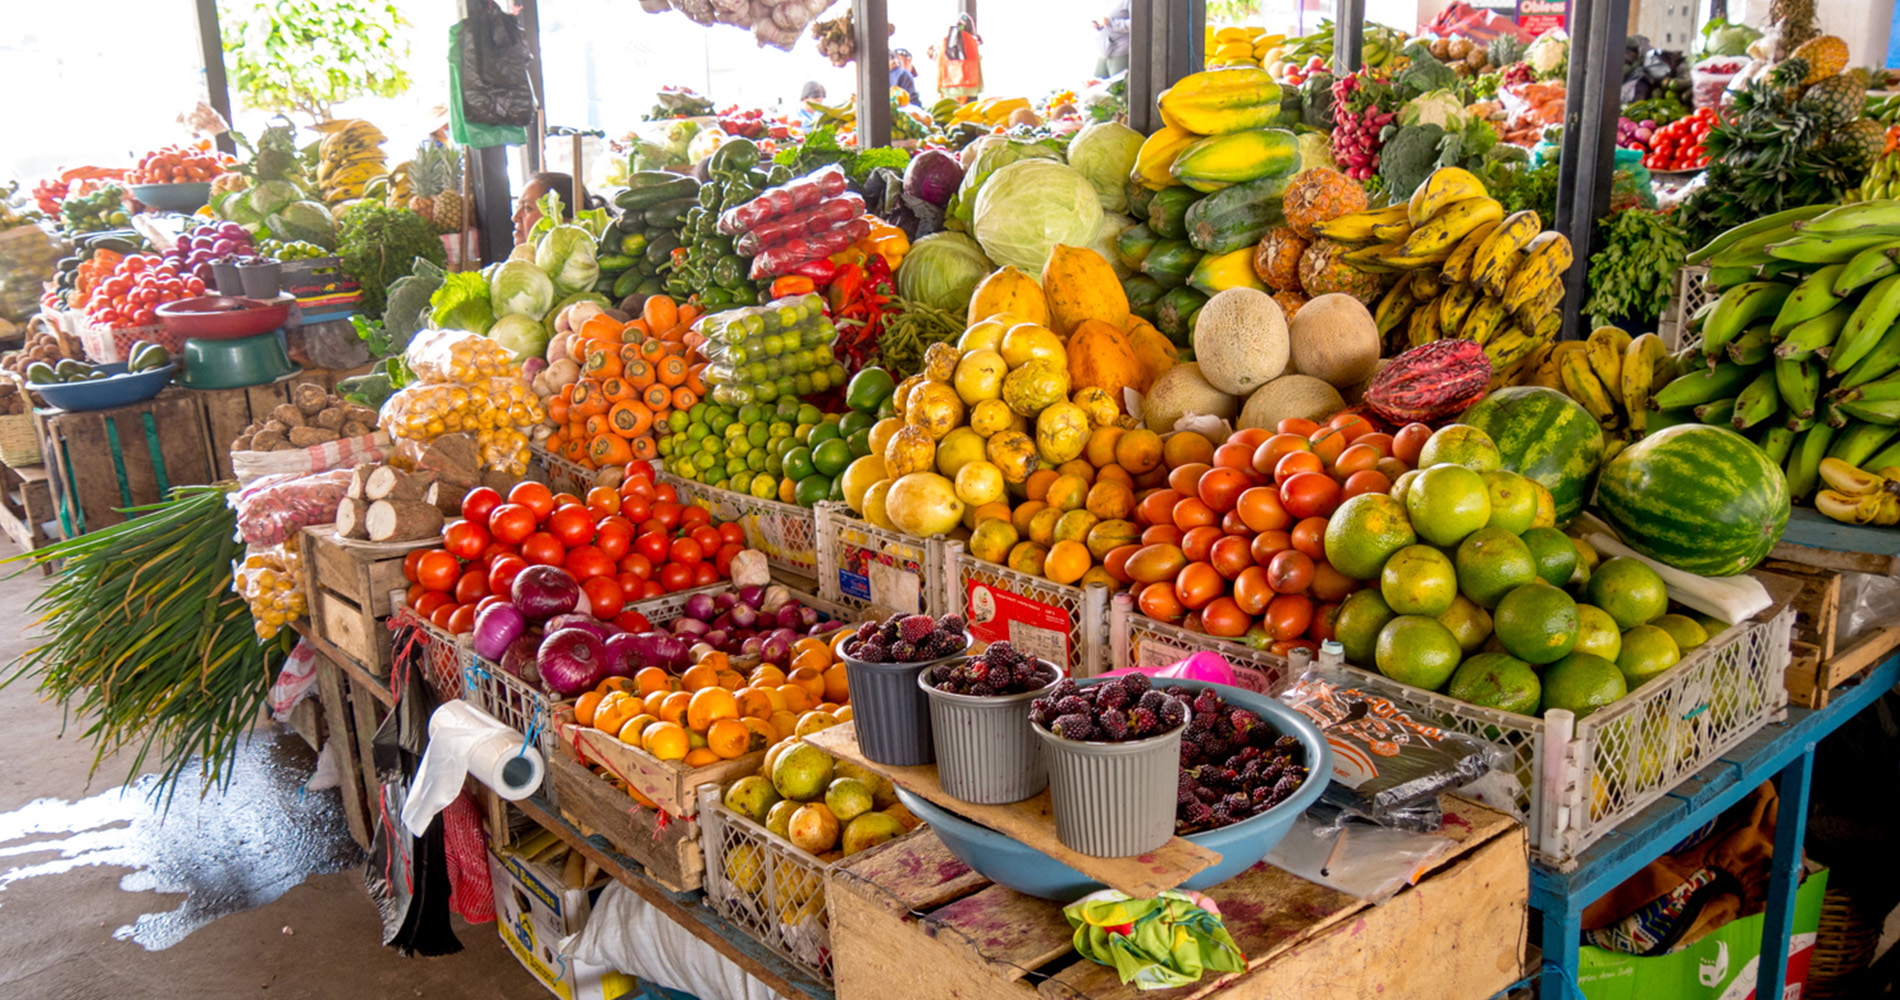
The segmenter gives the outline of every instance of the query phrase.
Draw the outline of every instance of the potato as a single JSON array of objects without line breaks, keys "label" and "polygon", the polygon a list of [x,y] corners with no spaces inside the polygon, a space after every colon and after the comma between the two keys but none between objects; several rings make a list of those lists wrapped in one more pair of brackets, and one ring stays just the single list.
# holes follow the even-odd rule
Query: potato
[{"label": "potato", "polygon": [[276,406],[270,414],[273,419],[288,428],[296,428],[304,425],[306,421],[302,410],[297,406],[287,403]]}]

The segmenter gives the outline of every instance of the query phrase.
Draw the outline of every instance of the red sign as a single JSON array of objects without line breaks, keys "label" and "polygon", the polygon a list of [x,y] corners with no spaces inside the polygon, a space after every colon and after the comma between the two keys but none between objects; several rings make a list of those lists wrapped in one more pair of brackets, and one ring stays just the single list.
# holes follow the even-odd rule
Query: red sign
[{"label": "red sign", "polygon": [[967,582],[966,616],[971,633],[986,644],[1006,640],[1027,655],[1049,660],[1066,669],[1071,622],[1068,610],[1009,592],[977,580]]},{"label": "red sign", "polygon": [[1535,34],[1541,34],[1549,30],[1566,28],[1568,0],[1519,0],[1517,14],[1520,27]]}]

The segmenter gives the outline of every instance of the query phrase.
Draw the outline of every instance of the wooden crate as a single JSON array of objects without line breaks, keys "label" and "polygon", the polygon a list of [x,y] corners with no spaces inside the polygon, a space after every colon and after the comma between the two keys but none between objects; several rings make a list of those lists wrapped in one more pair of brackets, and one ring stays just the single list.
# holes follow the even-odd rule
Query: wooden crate
[{"label": "wooden crate", "polygon": [[[1263,863],[1205,893],[1220,905],[1225,924],[1249,962],[1244,974],[1213,976],[1166,994],[1176,1000],[1306,1000],[1318,997],[1378,997],[1382,1000],[1485,1000],[1522,979],[1525,966],[1529,870],[1524,830],[1505,816],[1461,800],[1448,800],[1444,834],[1458,845],[1424,877],[1383,905],[1374,906]],[[1120,983],[1113,969],[1077,956],[1061,906],[990,883],[949,854],[935,834],[928,831],[847,857],[833,868],[827,885],[837,1000],[990,1000],[1133,999],[1149,995]]]},{"label": "wooden crate", "polygon": [[204,435],[202,414],[186,389],[171,387],[145,402],[103,410],[72,412],[50,409],[35,412],[58,509],[62,535],[68,538],[127,520],[119,509],[163,501],[170,487],[214,482],[216,473]]},{"label": "wooden crate", "polygon": [[301,536],[306,570],[305,588],[312,622],[321,638],[377,676],[388,675],[391,637],[385,622],[395,605],[391,597],[409,587],[403,575],[403,560],[411,550],[434,547],[435,540],[389,543],[371,543],[337,538],[332,524],[304,528]]},{"label": "wooden crate", "polygon": [[1764,561],[1760,568],[1784,575],[1798,584],[1799,588],[1790,600],[1797,614],[1793,630],[1793,641],[1810,645],[1820,661],[1831,659],[1835,652],[1842,574],[1837,571],[1775,559]]},{"label": "wooden crate", "polygon": [[736,758],[698,767],[689,767],[677,761],[664,761],[641,749],[625,743],[608,733],[574,723],[570,708],[560,711],[558,726],[561,745],[575,750],[583,761],[598,765],[644,795],[661,809],[675,817],[691,817],[697,814],[696,788],[707,783],[721,784],[757,772],[764,758],[764,751],[756,751]]},{"label": "wooden crate", "polygon": [[375,727],[381,720],[373,706],[363,706],[366,711],[358,712],[358,698],[375,699],[335,662],[319,653],[316,671],[316,695],[322,710],[321,740],[333,744],[332,754],[341,772],[339,786],[347,824],[353,837],[365,850],[369,849],[375,826],[374,818],[380,809],[380,784],[377,780],[371,750]]},{"label": "wooden crate", "polygon": [[606,778],[591,771],[563,744],[547,762],[546,781],[552,785],[561,815],[587,835],[601,835],[616,851],[639,862],[651,878],[677,893],[693,891],[703,886],[705,866],[698,824],[639,805]]},{"label": "wooden crate", "polygon": [[[49,525],[57,530],[57,514],[46,467],[42,465],[20,467],[0,466],[0,530],[24,551],[32,551],[49,544],[54,540],[48,532]],[[42,573],[50,575],[51,565],[42,566]]]},{"label": "wooden crate", "polygon": [[1798,641],[1794,643],[1794,656],[1785,676],[1791,704],[1817,710],[1827,706],[1835,689],[1879,663],[1896,648],[1900,648],[1900,627],[1886,627],[1873,630],[1826,658],[1821,657],[1816,647]]}]

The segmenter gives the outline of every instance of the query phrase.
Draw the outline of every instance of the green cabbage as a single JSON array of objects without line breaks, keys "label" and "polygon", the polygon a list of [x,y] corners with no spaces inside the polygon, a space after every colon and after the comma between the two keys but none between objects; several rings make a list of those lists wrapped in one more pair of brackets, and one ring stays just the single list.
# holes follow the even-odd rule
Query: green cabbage
[{"label": "green cabbage", "polygon": [[991,175],[1002,167],[1027,159],[1046,161],[1058,161],[1058,154],[1047,146],[1037,143],[1017,142],[1005,140],[991,145],[978,155],[964,174],[958,190],[946,208],[946,220],[956,220],[960,225],[949,227],[967,229],[973,224],[978,193]]},{"label": "green cabbage", "polygon": [[1401,126],[1427,124],[1435,124],[1451,132],[1462,131],[1467,120],[1464,103],[1450,90],[1435,90],[1411,99],[1400,109],[1398,122]]},{"label": "green cabbage", "polygon": [[1109,121],[1091,125],[1081,130],[1071,142],[1068,154],[1068,164],[1087,178],[1096,191],[1105,212],[1120,213],[1127,211],[1126,180],[1134,168],[1137,155],[1145,139],[1140,133],[1118,122]]},{"label": "green cabbage", "polygon": [[247,199],[251,210],[260,217],[278,212],[301,197],[301,193],[295,184],[284,180],[274,180],[260,183],[250,189]]},{"label": "green cabbage", "polygon": [[973,233],[987,256],[996,263],[1013,265],[1032,275],[1040,275],[1055,244],[1085,247],[1093,242],[1103,214],[1095,189],[1085,177],[1066,165],[1043,159],[1024,159],[997,169],[975,198]]},{"label": "green cabbage", "polygon": [[594,238],[587,230],[577,225],[565,224],[553,227],[536,246],[534,264],[551,279],[558,292],[562,294],[592,289],[599,277]]},{"label": "green cabbage", "polygon": [[520,313],[538,321],[550,310],[556,295],[556,287],[547,274],[533,263],[519,260],[511,260],[501,265],[490,280],[490,292],[492,307],[497,318]]},{"label": "green cabbage", "polygon": [[491,303],[489,283],[479,272],[451,272],[444,275],[442,285],[431,295],[429,324],[438,329],[463,330],[485,335],[496,321]]},{"label": "green cabbage", "polygon": [[1118,279],[1125,280],[1136,273],[1123,262],[1116,240],[1122,232],[1136,224],[1134,218],[1118,213],[1104,213],[1088,246],[1104,259],[1114,271]]},{"label": "green cabbage", "polygon": [[546,350],[550,335],[546,325],[526,315],[517,313],[504,316],[496,322],[488,332],[490,338],[513,352],[517,361],[541,356]]},{"label": "green cabbage", "polygon": [[994,267],[977,243],[965,234],[945,231],[924,237],[916,242],[905,257],[896,275],[898,292],[904,298],[947,311],[960,319],[964,318],[975,287]]}]

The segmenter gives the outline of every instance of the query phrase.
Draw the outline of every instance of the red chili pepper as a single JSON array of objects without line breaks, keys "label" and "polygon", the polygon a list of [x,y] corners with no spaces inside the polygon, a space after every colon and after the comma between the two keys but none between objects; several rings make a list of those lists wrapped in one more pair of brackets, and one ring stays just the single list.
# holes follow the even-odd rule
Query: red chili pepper
[{"label": "red chili pepper", "polygon": [[827,259],[820,258],[800,265],[792,269],[791,274],[808,278],[818,284],[823,285],[831,283],[838,272],[838,266]]},{"label": "red chili pepper", "polygon": [[813,292],[815,288],[814,280],[810,277],[795,274],[782,276],[774,280],[770,289],[771,296],[775,299],[789,296],[802,295]]},{"label": "red chili pepper", "polygon": [[835,267],[835,273],[828,287],[828,298],[834,317],[850,315],[849,308],[853,305],[864,282],[864,271],[856,265],[847,264]]}]

